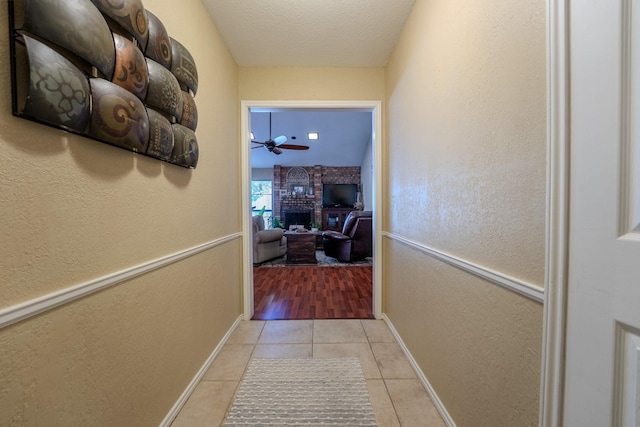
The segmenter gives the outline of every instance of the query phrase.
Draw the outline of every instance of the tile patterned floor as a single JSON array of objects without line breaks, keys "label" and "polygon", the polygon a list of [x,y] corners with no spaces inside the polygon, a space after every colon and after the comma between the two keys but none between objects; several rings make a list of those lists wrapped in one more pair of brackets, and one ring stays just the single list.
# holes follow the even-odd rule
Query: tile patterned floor
[{"label": "tile patterned floor", "polygon": [[172,424],[172,427],[221,426],[250,358],[326,358],[354,356],[360,357],[378,427],[396,426],[415,427],[442,427],[446,426],[395,339],[384,322],[380,320],[292,320],[288,321],[243,321],[234,332]]}]

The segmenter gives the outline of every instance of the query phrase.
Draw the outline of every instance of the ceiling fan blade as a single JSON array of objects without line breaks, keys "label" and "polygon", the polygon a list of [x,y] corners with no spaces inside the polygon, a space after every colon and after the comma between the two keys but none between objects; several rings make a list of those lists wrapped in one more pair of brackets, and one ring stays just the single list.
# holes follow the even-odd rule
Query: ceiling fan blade
[{"label": "ceiling fan blade", "polygon": [[279,136],[272,140],[275,142],[275,144],[279,146],[287,141],[287,137],[283,135]]},{"label": "ceiling fan blade", "polygon": [[263,148],[261,147],[263,146],[253,146],[255,147],[251,147],[251,149]]},{"label": "ceiling fan blade", "polygon": [[282,149],[301,150],[307,150],[310,148],[307,146],[302,145],[284,144],[277,146]]},{"label": "ceiling fan blade", "polygon": [[[264,142],[256,141],[251,139],[251,143],[259,145],[251,147],[252,149],[264,147],[268,151],[278,155],[282,154],[282,149],[299,150],[308,150],[309,146],[290,144],[284,144],[288,140],[286,136],[281,135],[273,139],[270,139]],[[269,113],[269,133],[271,136],[271,113]]]}]

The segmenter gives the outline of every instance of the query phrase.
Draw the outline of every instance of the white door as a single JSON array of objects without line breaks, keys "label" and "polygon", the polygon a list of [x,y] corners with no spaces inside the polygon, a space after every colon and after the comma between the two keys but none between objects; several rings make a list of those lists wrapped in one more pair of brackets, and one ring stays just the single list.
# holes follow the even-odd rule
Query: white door
[{"label": "white door", "polygon": [[640,426],[640,0],[570,0],[571,134],[569,287],[568,298],[564,425],[568,427]]}]

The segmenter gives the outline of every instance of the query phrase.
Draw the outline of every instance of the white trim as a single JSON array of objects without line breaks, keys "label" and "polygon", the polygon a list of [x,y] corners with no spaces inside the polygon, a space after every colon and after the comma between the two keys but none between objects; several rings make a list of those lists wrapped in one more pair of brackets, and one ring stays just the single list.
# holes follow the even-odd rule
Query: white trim
[{"label": "white trim", "polygon": [[249,320],[253,317],[254,309],[253,278],[253,254],[252,233],[251,210],[251,172],[250,155],[251,127],[249,110],[250,106],[243,101],[241,104],[240,125],[239,133],[240,137],[241,157],[241,194],[242,198],[241,203],[243,238],[243,316],[244,320]]},{"label": "white trim", "polygon": [[525,282],[480,265],[465,260],[403,237],[387,232],[383,232],[384,236],[407,245],[439,260],[505,288],[515,292],[538,302],[542,303],[544,299],[544,289],[536,285]]},{"label": "white trim", "polygon": [[547,0],[547,187],[545,262],[545,283],[543,325],[539,423],[540,427],[560,427],[563,423],[564,362],[567,287],[569,186],[570,107],[569,102],[570,81],[569,74],[569,7],[568,0]]},{"label": "white trim", "polygon": [[439,398],[423,372],[404,343],[399,334],[386,314],[382,314],[382,318],[389,328],[403,352],[406,356],[419,379],[426,390],[445,423],[449,427],[456,427],[455,423],[442,402]]},{"label": "white trim", "polygon": [[242,315],[240,315],[210,355],[189,384],[160,424],[159,427],[169,427],[187,401],[205,374],[226,343],[229,338],[238,326],[242,320]]},{"label": "white trim", "polygon": [[12,324],[26,319],[88,295],[131,279],[213,248],[242,236],[242,233],[236,233],[160,258],[73,286],[9,307],[0,310],[0,329]]},{"label": "white trim", "polygon": [[621,0],[621,83],[620,88],[621,110],[621,145],[619,155],[620,166],[619,187],[620,206],[619,211],[619,235],[621,239],[632,242],[638,242],[640,238],[640,172],[640,163],[638,159],[640,152],[640,147],[637,142],[639,129],[634,120],[639,108],[636,99],[638,95],[638,57],[634,54],[637,49],[634,39],[638,35],[637,21],[640,17],[640,9],[634,5],[634,0]]},{"label": "white trim", "polygon": [[622,0],[621,5],[622,12],[621,17],[621,47],[621,86],[620,90],[621,106],[621,121],[620,126],[621,132],[619,194],[620,205],[619,212],[619,236],[624,236],[634,229],[637,224],[632,224],[633,216],[633,200],[635,196],[632,192],[633,157],[632,148],[634,143],[633,136],[633,116],[632,100],[635,95],[633,89],[634,78],[633,73],[633,45],[632,38],[633,27],[632,0]]},{"label": "white trim", "polygon": [[375,318],[379,318],[383,315],[382,286],[383,247],[382,242],[382,217],[384,211],[382,200],[382,173],[383,169],[382,162],[383,153],[382,132],[382,110],[380,102],[377,102],[373,112],[373,122],[374,132],[372,136],[373,146],[373,163],[374,167],[373,188],[372,192],[373,198],[373,228],[374,232],[373,251],[373,302],[372,307]]},{"label": "white trim", "polygon": [[240,137],[242,168],[242,221],[244,233],[243,244],[244,267],[243,272],[243,311],[245,320],[249,320],[253,315],[253,288],[251,215],[250,204],[250,146],[249,142],[250,122],[250,109],[255,108],[308,109],[353,109],[363,111],[371,111],[373,115],[373,133],[372,138],[374,157],[374,176],[373,189],[374,209],[373,213],[374,241],[373,296],[373,306],[374,316],[379,319],[382,314],[382,258],[381,241],[383,217],[382,196],[382,104],[380,100],[330,101],[310,101],[298,100],[294,101],[262,100],[255,101],[242,99],[240,115]]}]

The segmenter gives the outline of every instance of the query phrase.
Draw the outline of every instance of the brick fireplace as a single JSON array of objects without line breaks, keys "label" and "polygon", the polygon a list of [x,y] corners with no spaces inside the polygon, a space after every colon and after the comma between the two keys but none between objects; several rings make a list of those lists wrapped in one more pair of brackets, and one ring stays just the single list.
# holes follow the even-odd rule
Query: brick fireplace
[{"label": "brick fireplace", "polygon": [[273,212],[287,230],[291,221],[309,228],[311,222],[321,222],[322,214],[322,184],[326,183],[333,184],[358,184],[358,190],[361,191],[361,172],[360,167],[334,167],[317,165],[309,167],[303,167],[309,175],[309,186],[304,189],[304,193],[294,193],[287,183],[287,174],[291,168],[278,165],[274,165],[273,197],[274,203]]}]

